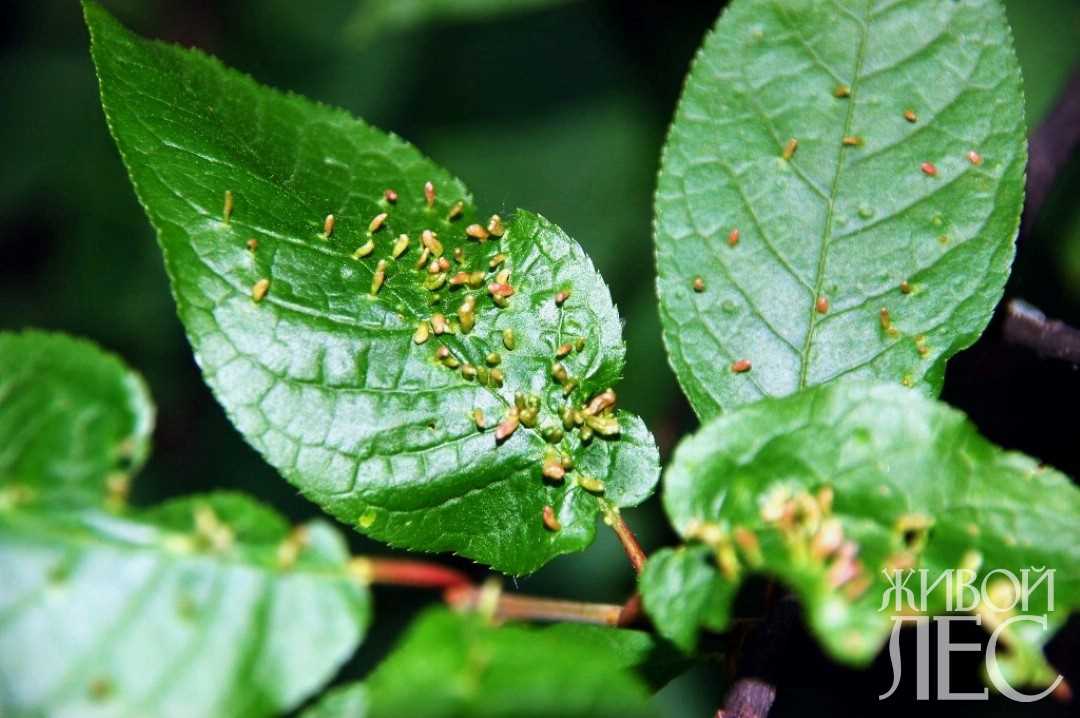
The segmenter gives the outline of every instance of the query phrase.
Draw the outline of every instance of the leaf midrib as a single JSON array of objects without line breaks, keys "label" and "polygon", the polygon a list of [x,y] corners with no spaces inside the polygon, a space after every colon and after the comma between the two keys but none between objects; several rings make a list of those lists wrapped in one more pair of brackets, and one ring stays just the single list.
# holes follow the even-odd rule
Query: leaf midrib
[{"label": "leaf midrib", "polygon": [[[814,289],[809,308],[809,325],[800,357],[799,389],[806,389],[810,365],[809,357],[818,320],[817,301],[822,292],[826,271],[829,245],[832,239],[833,226],[838,190],[843,171],[846,148],[842,141],[837,141],[837,161],[833,179],[831,183],[825,223],[823,230],[814,284]],[[851,134],[851,127],[858,96],[857,92],[860,74],[865,56],[870,14],[868,1],[864,6],[863,16],[860,24],[860,36],[851,83],[846,116],[840,139]]]}]

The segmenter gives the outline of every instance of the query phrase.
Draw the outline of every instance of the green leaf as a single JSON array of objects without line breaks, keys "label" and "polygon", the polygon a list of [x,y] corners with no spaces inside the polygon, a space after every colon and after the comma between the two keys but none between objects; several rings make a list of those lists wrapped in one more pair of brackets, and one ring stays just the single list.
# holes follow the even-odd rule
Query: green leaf
[{"label": "green leaf", "polygon": [[142,379],[117,359],[87,342],[57,334],[30,331],[17,334],[0,332],[0,460],[0,505],[27,500],[32,497],[83,503],[98,502],[108,495],[122,499],[131,476],[143,465],[149,453],[149,443],[154,421],[154,410]]},{"label": "green leaf", "polygon": [[[972,343],[986,326],[1009,273],[1022,202],[1026,151],[1021,78],[1000,1],[876,0],[734,0],[707,39],[691,71],[664,152],[655,204],[658,287],[668,356],[695,410],[703,419],[763,397],[781,396],[849,374],[940,391],[947,359]],[[753,368],[738,374],[730,365],[745,358]],[[792,156],[784,158],[791,139],[798,140]],[[733,229],[740,233],[734,247],[728,241]]]},{"label": "green leaf", "polygon": [[651,691],[656,691],[694,665],[696,657],[687,654],[665,639],[643,631],[573,623],[556,623],[543,628],[543,635],[554,644],[574,646],[574,650],[583,650],[589,653],[610,652],[613,656],[607,659],[608,665],[620,668],[633,669],[645,680]]},{"label": "green leaf", "polygon": [[494,628],[477,615],[456,615],[444,609],[431,609],[416,621],[393,653],[361,684],[353,684],[337,689],[305,714],[305,718],[394,718],[405,715],[422,715],[428,718],[462,716],[493,718],[501,716],[643,716],[655,714],[646,703],[648,694],[643,683],[630,670],[642,656],[641,648],[651,642],[643,633],[614,629],[593,629],[582,631],[579,627],[559,626],[543,629],[512,625]]},{"label": "green leaf", "polygon": [[276,512],[242,495],[216,494],[174,500],[150,509],[124,510],[125,477],[140,467],[147,456],[154,409],[143,382],[119,360],[87,342],[59,335],[30,332],[0,335],[0,457],[0,577],[0,714],[22,716],[66,714],[256,716],[286,711],[328,680],[357,646],[369,619],[369,594],[358,572],[350,570],[349,555],[340,532],[320,521],[293,530]]},{"label": "green leaf", "polygon": [[703,544],[674,549],[664,548],[651,554],[639,579],[640,588],[648,613],[662,634],[684,650],[691,651],[696,643],[699,626],[722,632],[728,625],[730,604],[737,588],[718,580],[711,549]]},{"label": "green leaf", "polygon": [[[780,399],[765,400],[718,417],[680,445],[665,476],[664,504],[672,523],[690,546],[656,553],[647,562],[640,584],[646,609],[662,634],[685,647],[691,645],[699,624],[720,631],[729,625],[731,604],[743,579],[753,572],[780,577],[802,599],[811,628],[834,657],[858,664],[872,659],[894,624],[886,569],[927,569],[928,586],[948,569],[966,568],[976,571],[976,587],[990,575],[989,592],[1003,589],[1004,574],[991,574],[996,570],[1055,569],[1052,610],[1045,585],[1031,592],[1027,615],[1048,614],[1050,632],[1019,623],[1001,639],[1012,651],[1010,670],[1013,680],[1048,684],[1054,677],[1039,649],[1080,603],[1080,492],[1067,477],[1022,455],[1001,450],[981,437],[961,413],[900,387],[841,382]],[[946,582],[931,592],[925,612],[934,615],[946,612]],[[990,626],[1004,617],[982,604],[974,610]]]},{"label": "green leaf", "polygon": [[[243,435],[290,481],[329,512],[377,539],[413,550],[456,552],[509,573],[528,573],[559,554],[580,550],[592,541],[598,511],[637,504],[651,493],[658,475],[656,447],[639,418],[606,410],[589,421],[616,436],[587,438],[577,425],[555,444],[565,406],[579,409],[618,380],[624,361],[619,319],[604,283],[578,245],[548,220],[521,210],[505,221],[505,234],[482,242],[466,237],[466,226],[489,223],[461,184],[405,143],[335,110],[269,89],[199,53],[136,38],[93,3],[85,8],[106,116],[140,198],[158,232],[177,304],[205,378]],[[453,274],[479,271],[478,287],[424,288],[434,275],[416,266],[424,229],[436,231]],[[519,402],[537,404],[521,412],[523,425],[504,442],[495,441],[495,427]],[[542,479],[541,464],[555,450],[575,465],[561,483]],[[562,361],[574,387],[567,400],[552,373],[557,348],[568,342],[572,350]],[[502,310],[485,289],[506,269],[515,293]],[[448,318],[452,333],[413,338],[419,326],[433,329],[436,313]],[[582,474],[606,483],[602,499],[583,489],[575,480]],[[457,318],[466,296],[475,300],[474,327]],[[411,244],[397,260],[391,256],[395,238],[405,233]],[[541,516],[550,505],[562,529],[548,528]],[[372,295],[373,278],[385,261],[385,283]],[[253,288],[264,279],[270,286],[261,301],[253,301]],[[435,204],[429,208],[423,185],[434,184]],[[373,252],[356,260],[354,252],[371,240]],[[231,192],[234,210],[223,216],[224,193]],[[324,235],[324,216],[336,218],[330,237]],[[498,253],[507,257],[497,271],[489,267]],[[371,230],[373,218],[386,212],[384,225]],[[504,347],[504,332],[513,332],[513,350]],[[483,430],[473,420],[476,409],[483,413]],[[385,189],[397,191],[396,202],[384,198]],[[560,308],[555,295],[572,292]]]},{"label": "green leaf", "polygon": [[136,715],[265,716],[287,711],[329,680],[359,644],[369,619],[369,594],[365,584],[348,570],[349,554],[339,531],[317,520],[292,531],[277,513],[242,495],[214,494],[176,500],[146,511],[115,515],[96,508],[61,510],[32,506],[0,511],[0,575],[5,576],[0,604],[0,713],[19,716],[75,714]]}]

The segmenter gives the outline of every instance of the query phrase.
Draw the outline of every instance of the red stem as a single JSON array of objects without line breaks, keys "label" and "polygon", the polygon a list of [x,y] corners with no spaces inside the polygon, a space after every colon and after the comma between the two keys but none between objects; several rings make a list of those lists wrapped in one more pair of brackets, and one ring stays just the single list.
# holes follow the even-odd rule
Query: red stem
[{"label": "red stem", "polygon": [[462,572],[436,564],[418,561],[372,558],[365,559],[371,583],[424,588],[447,589],[471,585],[471,579]]},{"label": "red stem", "polygon": [[484,609],[483,603],[487,597],[491,599],[492,618],[503,620],[566,621],[611,626],[622,626],[634,621],[640,615],[636,593],[626,605],[578,602],[515,594],[503,594],[496,586],[494,590],[476,585],[462,572],[436,564],[418,561],[359,557],[353,560],[354,570],[370,583],[442,590],[446,603],[453,607],[468,610]]},{"label": "red stem", "polygon": [[[636,622],[641,616],[641,598],[636,592],[624,605],[578,602],[497,592],[493,597],[493,618],[505,620],[565,621],[614,626],[627,626]],[[354,560],[354,566],[370,583],[424,588],[441,589],[448,604],[457,608],[476,609],[485,598],[485,589],[475,585],[465,573],[436,564],[420,561],[359,557]],[[636,573],[641,572],[646,556],[632,531],[615,508],[604,503],[604,511],[606,520],[618,537]]]},{"label": "red stem", "polygon": [[607,519],[618,538],[635,572],[640,574],[647,557],[634,534],[617,509],[606,511]]},{"label": "red stem", "polygon": [[641,616],[642,612],[642,600],[640,594],[635,592],[622,607],[616,624],[620,627],[626,627],[635,624]]}]

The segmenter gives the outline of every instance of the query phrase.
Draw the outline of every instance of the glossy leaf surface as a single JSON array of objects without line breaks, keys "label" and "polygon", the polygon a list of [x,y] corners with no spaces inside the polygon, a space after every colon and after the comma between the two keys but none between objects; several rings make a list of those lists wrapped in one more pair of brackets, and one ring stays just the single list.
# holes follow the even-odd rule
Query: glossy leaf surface
[{"label": "glossy leaf surface", "polygon": [[[585,407],[620,378],[624,353],[619,319],[606,287],[578,245],[550,222],[525,210],[494,224],[477,210],[465,187],[406,143],[330,108],[266,88],[202,54],[136,38],[95,5],[86,7],[106,115],[141,201],[158,233],[179,311],[206,379],[240,431],[284,476],[327,511],[379,540],[414,550],[457,552],[511,574],[529,573],[556,555],[582,549],[594,538],[596,513],[610,506],[636,505],[651,493],[658,473],[655,443],[639,419],[604,406],[586,417]],[[564,458],[563,479],[542,477],[542,464]],[[519,428],[499,441],[497,426],[516,416]],[[567,431],[560,416],[567,408],[579,414]],[[543,520],[546,506],[556,521]]]}]

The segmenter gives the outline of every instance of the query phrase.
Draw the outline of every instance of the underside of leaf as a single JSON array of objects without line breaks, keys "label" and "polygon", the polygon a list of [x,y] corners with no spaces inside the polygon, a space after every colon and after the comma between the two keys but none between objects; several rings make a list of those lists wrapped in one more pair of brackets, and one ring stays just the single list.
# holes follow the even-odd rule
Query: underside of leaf
[{"label": "underside of leaf", "polygon": [[944,2],[937,0],[734,0],[707,39],[694,64],[665,148],[656,199],[656,248],[661,316],[670,360],[696,412],[704,419],[763,397],[784,395],[849,374],[939,392],[947,359],[976,339],[988,322],[1009,273],[1022,203],[1026,149],[1020,74],[999,0]]},{"label": "underside of leaf", "polygon": [[355,650],[369,619],[368,587],[348,570],[348,552],[339,532],[318,521],[291,531],[278,515],[244,496],[218,494],[181,499],[148,511],[116,514],[93,508],[77,510],[0,509],[0,625],[0,714],[20,716],[41,715],[267,716],[287,711],[324,683]]},{"label": "underside of leaf", "polygon": [[0,713],[5,716],[82,715],[119,716],[265,716],[289,710],[329,678],[358,645],[369,618],[369,596],[363,573],[353,570],[341,533],[321,521],[291,528],[276,512],[241,494],[220,493],[174,500],[146,509],[130,509],[126,502],[129,481],[148,455],[154,408],[143,381],[119,360],[86,341],[34,331],[0,336]]}]

